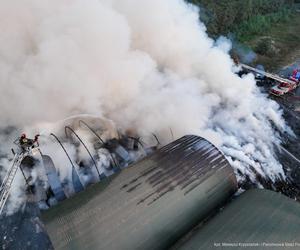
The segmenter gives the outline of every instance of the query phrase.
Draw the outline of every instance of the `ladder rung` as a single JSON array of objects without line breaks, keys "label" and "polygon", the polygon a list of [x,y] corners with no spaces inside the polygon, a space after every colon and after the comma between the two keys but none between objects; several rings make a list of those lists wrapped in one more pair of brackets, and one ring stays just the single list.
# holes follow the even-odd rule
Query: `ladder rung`
[{"label": "ladder rung", "polygon": [[9,196],[11,186],[14,179],[16,175],[18,169],[22,161],[27,154],[28,153],[25,154],[21,153],[23,154],[16,155],[13,160],[13,162],[11,167],[7,173],[1,185],[0,192],[0,214],[1,214],[4,208],[6,202]]}]

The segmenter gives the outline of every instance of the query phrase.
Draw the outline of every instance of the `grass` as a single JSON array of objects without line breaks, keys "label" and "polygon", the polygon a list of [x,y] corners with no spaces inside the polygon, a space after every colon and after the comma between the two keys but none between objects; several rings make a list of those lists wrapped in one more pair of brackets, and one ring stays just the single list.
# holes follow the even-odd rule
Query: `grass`
[{"label": "grass", "polygon": [[257,58],[253,64],[260,64],[264,65],[266,69],[271,71],[275,71],[300,59],[300,12],[295,12],[290,20],[282,23],[278,23],[274,25],[262,36],[258,36],[253,38],[245,43],[249,46],[255,50],[255,49],[262,38],[269,38],[273,42],[276,52],[272,54],[267,55],[263,55],[257,54]]}]

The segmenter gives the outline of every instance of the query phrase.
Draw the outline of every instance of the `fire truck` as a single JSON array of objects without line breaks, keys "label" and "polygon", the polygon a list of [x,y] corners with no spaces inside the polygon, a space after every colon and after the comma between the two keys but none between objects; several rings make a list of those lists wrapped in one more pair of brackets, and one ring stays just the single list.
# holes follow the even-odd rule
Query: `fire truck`
[{"label": "fire truck", "polygon": [[278,96],[282,96],[292,91],[298,87],[300,82],[300,69],[296,69],[298,70],[294,70],[292,75],[285,81],[280,83],[280,84],[275,86],[271,88],[270,93],[273,95]]},{"label": "fire truck", "polygon": [[270,93],[271,94],[277,96],[282,96],[285,94],[289,93],[298,87],[300,83],[300,69],[295,69],[290,77],[286,78],[284,78],[275,74],[272,74],[256,68],[243,64],[239,64],[243,70],[245,70],[248,72],[252,72],[256,74],[256,76],[258,75],[262,78],[270,79],[275,82],[279,84],[277,84],[271,88]]}]

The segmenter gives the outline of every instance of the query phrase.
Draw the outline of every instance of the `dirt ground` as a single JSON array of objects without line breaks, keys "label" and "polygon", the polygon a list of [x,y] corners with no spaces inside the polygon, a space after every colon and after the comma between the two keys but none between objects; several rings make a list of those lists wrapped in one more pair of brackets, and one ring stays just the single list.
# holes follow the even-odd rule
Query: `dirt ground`
[{"label": "dirt ground", "polygon": [[[296,11],[292,19],[287,22],[274,25],[273,28],[266,32],[263,37],[269,37],[272,41],[276,52],[268,55],[263,55],[257,54],[256,60],[252,62],[253,66],[260,64],[264,66],[267,71],[276,72],[281,69],[296,62],[300,57],[300,12]],[[246,43],[249,46],[254,49],[262,38],[261,36]]]}]

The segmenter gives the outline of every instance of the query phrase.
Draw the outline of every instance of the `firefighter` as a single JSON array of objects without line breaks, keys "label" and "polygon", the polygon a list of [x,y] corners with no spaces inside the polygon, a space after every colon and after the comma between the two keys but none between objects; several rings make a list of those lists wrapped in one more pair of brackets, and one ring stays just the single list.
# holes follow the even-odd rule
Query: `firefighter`
[{"label": "firefighter", "polygon": [[34,144],[35,142],[37,146],[39,146],[39,142],[38,139],[40,135],[38,133],[36,136],[35,134],[34,140]]},{"label": "firefighter", "polygon": [[35,135],[35,137],[36,138],[32,139],[27,138],[26,134],[24,132],[19,139],[19,144],[23,152],[26,151],[28,151],[29,148],[34,148],[35,144],[38,146],[39,145],[38,141],[38,137],[40,136],[39,134]]}]

